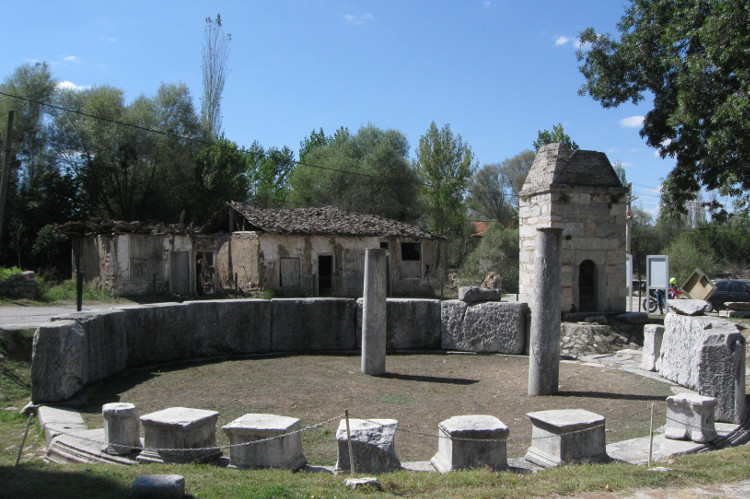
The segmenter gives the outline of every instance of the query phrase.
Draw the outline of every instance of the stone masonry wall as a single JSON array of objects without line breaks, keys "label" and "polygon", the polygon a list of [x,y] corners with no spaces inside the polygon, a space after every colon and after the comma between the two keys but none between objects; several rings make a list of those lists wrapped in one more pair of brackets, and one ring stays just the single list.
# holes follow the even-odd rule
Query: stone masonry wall
[{"label": "stone masonry wall", "polygon": [[[351,351],[360,346],[361,308],[354,298],[308,298],[304,299],[277,299],[217,300],[137,306],[98,312],[83,312],[57,318],[35,332],[32,359],[32,399],[35,403],[60,401],[70,398],[86,386],[116,374],[127,368],[195,358],[280,352]],[[526,340],[527,304],[514,302],[486,302],[469,305],[457,300],[387,299],[387,346],[388,350],[435,350],[446,349],[490,353],[523,353]]]}]

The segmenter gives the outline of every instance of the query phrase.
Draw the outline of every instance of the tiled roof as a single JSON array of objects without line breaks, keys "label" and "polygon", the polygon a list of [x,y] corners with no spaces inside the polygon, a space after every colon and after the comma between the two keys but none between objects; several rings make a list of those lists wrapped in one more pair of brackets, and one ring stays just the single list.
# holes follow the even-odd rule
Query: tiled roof
[{"label": "tiled roof", "polygon": [[373,215],[348,212],[334,207],[283,209],[278,208],[264,209],[237,202],[229,202],[224,210],[217,212],[203,229],[204,233],[227,229],[226,219],[231,208],[245,219],[245,230],[254,230],[271,233],[283,234],[361,236],[414,239],[443,239],[442,237],[413,225]]}]

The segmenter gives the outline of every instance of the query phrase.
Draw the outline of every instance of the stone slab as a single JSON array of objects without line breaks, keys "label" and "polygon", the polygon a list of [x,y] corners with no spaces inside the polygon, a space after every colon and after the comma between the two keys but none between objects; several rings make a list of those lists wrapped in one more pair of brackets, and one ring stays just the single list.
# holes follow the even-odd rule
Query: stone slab
[{"label": "stone slab", "polygon": [[44,431],[47,444],[56,436],[62,433],[73,433],[88,430],[88,428],[80,414],[76,411],[69,409],[46,406],[40,406],[37,410],[37,416],[40,426]]},{"label": "stone slab", "polygon": [[690,316],[698,316],[703,315],[710,305],[710,303],[703,300],[683,299],[668,300],[669,309],[676,314]]},{"label": "stone slab", "polygon": [[726,302],[725,301],[724,306],[729,309],[739,311],[750,311],[750,302]]},{"label": "stone slab", "polygon": [[488,301],[502,301],[502,289],[496,289],[484,288],[476,286],[466,286],[464,287],[459,287],[458,292],[458,299],[467,303],[476,303]]},{"label": "stone slab", "polygon": [[130,496],[134,498],[165,499],[176,499],[183,498],[185,494],[185,478],[179,475],[141,475],[135,479],[131,485]]},{"label": "stone slab", "polygon": [[526,346],[528,307],[525,303],[513,302],[487,302],[471,305],[459,300],[446,300],[441,303],[441,328],[442,334],[441,345],[444,350],[455,350],[482,353],[494,353],[523,354]]},{"label": "stone slab", "polygon": [[323,351],[350,350],[355,348],[356,300],[347,298],[310,298],[306,299],[272,299],[271,350],[275,352],[302,351]]},{"label": "stone slab", "polygon": [[657,361],[656,367],[662,377],[696,391],[701,395],[717,398],[717,405],[715,417],[717,421],[739,423],[745,415],[745,341],[739,325],[726,320],[703,317],[690,317],[669,313],[664,320],[665,329],[660,356]]},{"label": "stone slab", "polygon": [[134,465],[138,464],[132,455],[110,455],[102,450],[105,441],[104,428],[80,431],[72,434],[60,434],[56,436],[49,442],[44,460],[50,462],[61,464],[94,463],[125,465]]},{"label": "stone slab", "polygon": [[641,364],[641,368],[650,371],[656,371],[656,363],[660,355],[661,347],[664,331],[664,326],[658,325],[646,325],[644,328],[644,338]]},{"label": "stone slab", "polygon": [[[250,413],[242,416],[221,428],[229,437],[231,446],[230,451],[230,462],[232,466],[239,468],[277,468],[295,471],[305,466],[306,460],[302,450],[302,444],[301,433],[286,435],[300,429],[300,419],[270,414],[254,414]],[[264,442],[252,443],[253,441],[272,439]],[[248,445],[236,446],[247,442]]]},{"label": "stone slab", "polygon": [[[372,419],[368,420],[356,419],[349,419],[351,441],[354,458],[354,465],[357,473],[369,473],[378,474],[397,470],[401,468],[401,464],[395,452],[395,436],[398,424],[398,420],[388,419]],[[338,456],[336,467],[337,472],[350,471],[350,464],[346,425],[346,420],[341,420],[336,435],[338,447]]]}]

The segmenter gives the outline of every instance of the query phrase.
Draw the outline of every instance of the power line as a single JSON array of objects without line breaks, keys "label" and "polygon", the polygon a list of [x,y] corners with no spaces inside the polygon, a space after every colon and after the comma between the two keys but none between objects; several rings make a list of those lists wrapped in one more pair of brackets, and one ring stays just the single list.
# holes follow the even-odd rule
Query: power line
[{"label": "power line", "polygon": [[[116,125],[135,129],[144,132],[157,134],[199,144],[208,147],[218,145],[208,141],[194,137],[183,135],[173,132],[146,127],[101,116],[74,109],[67,108],[54,104],[0,91],[0,95],[19,100],[55,109],[66,113],[70,113]],[[307,167],[379,180],[384,180],[385,178],[381,176],[352,170],[344,168],[338,168],[294,160],[291,160],[295,165]],[[253,152],[239,147],[233,147],[223,144],[218,147],[232,151],[247,155],[251,155]],[[431,187],[429,183],[418,181],[394,181],[403,184],[410,183],[416,185],[427,187]],[[519,195],[512,193],[505,193],[506,197],[518,198]],[[492,194],[493,192],[485,190],[479,190],[474,192]],[[391,178],[387,180],[394,182]]]}]

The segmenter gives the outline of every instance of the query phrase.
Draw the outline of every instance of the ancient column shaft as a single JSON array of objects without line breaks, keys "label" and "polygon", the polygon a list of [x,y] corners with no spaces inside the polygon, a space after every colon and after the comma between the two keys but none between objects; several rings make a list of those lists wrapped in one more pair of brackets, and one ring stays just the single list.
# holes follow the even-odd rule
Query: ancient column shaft
[{"label": "ancient column shaft", "polygon": [[533,396],[557,393],[559,381],[560,338],[561,320],[561,295],[562,289],[561,280],[560,249],[562,228],[539,228],[537,234],[534,263],[533,291],[534,303],[531,319],[529,354],[529,374],[528,393]]},{"label": "ancient column shaft", "polygon": [[363,373],[371,375],[380,375],[385,373],[386,351],[386,249],[367,249],[365,259],[364,293],[363,298],[362,342],[361,369]]}]

